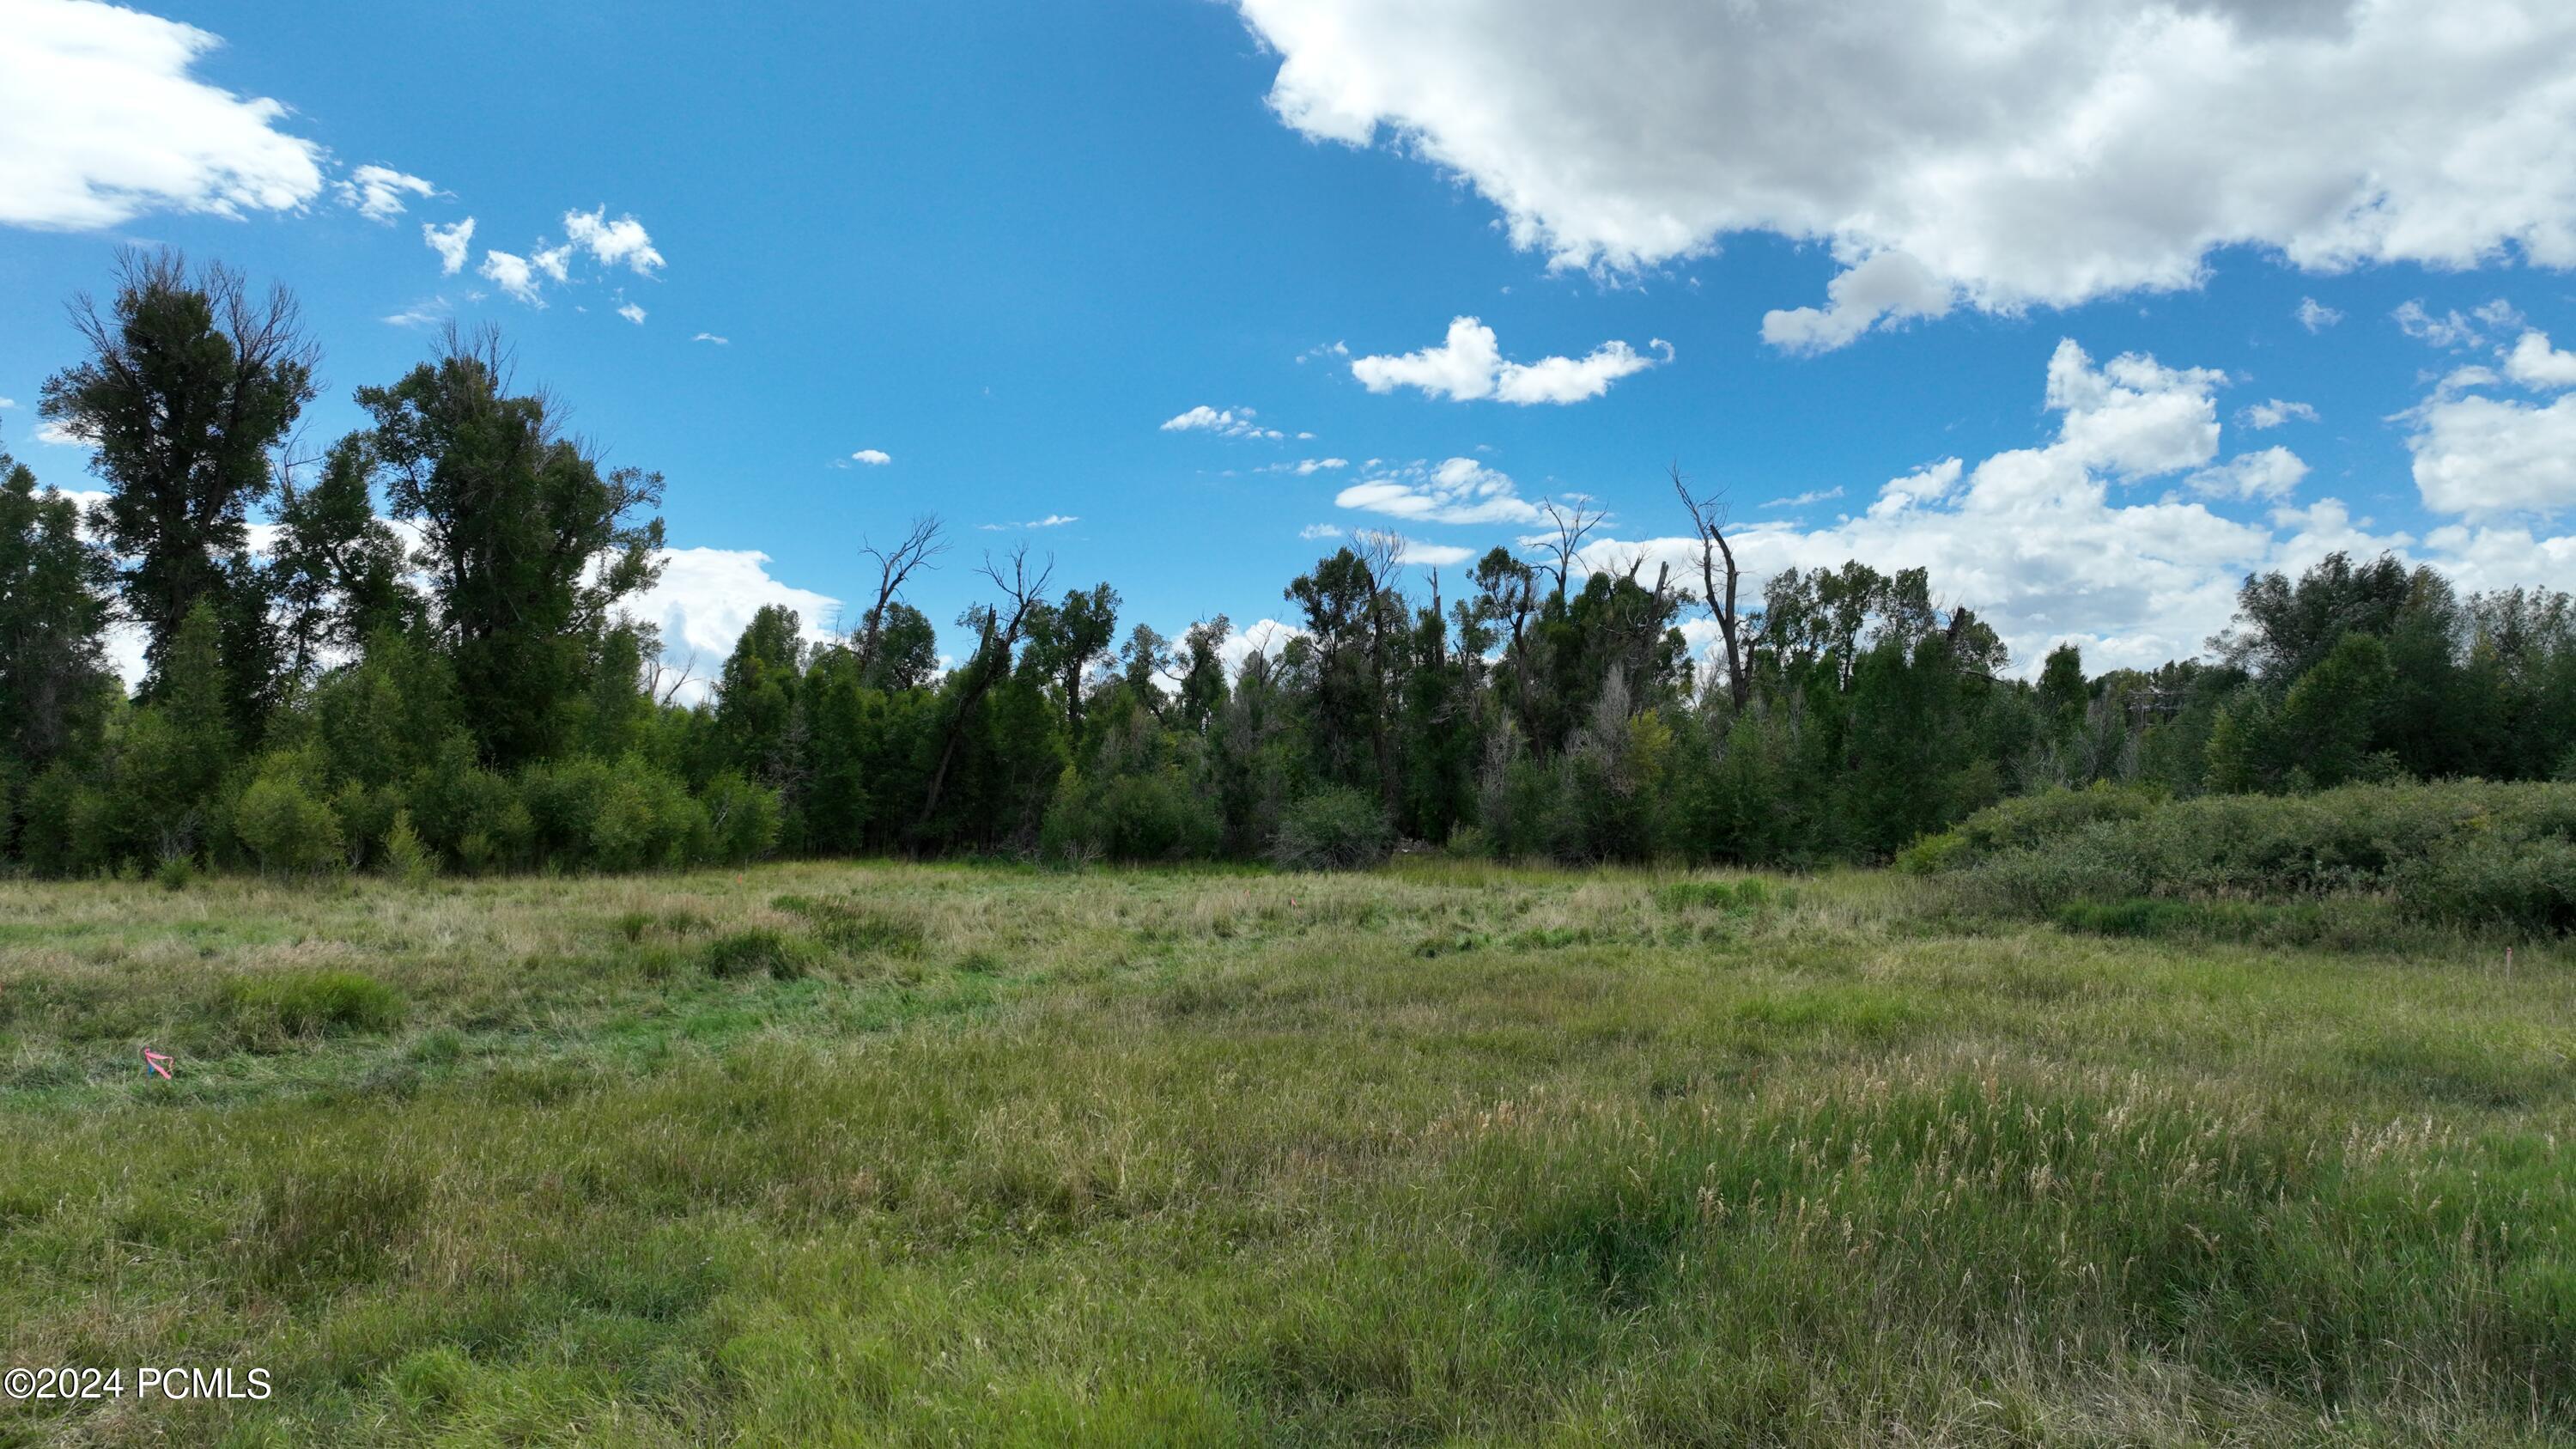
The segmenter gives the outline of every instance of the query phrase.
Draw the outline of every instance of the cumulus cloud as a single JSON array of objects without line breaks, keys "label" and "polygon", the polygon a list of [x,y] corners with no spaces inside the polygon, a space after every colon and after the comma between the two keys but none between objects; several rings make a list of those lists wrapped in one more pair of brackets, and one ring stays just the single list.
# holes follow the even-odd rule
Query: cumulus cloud
[{"label": "cumulus cloud", "polygon": [[1889,250],[1872,256],[1829,281],[1827,306],[1770,311],[1762,321],[1763,340],[1792,353],[1811,354],[1843,347],[1874,326],[1920,317],[1940,317],[1949,311],[1953,302],[1952,288],[1907,253]]},{"label": "cumulus cloud", "polygon": [[1777,315],[1781,344],[1816,349],[1855,337],[1879,318],[1949,302],[1999,312],[2200,283],[2215,248],[2253,246],[2317,274],[2388,261],[2467,268],[2510,256],[2553,268],[2576,263],[2576,102],[2576,9],[2554,0],[2488,0],[2473,10],[2413,0],[2363,4],[2128,0],[1862,0],[1834,6],[1606,0],[1588,10],[1576,45],[1554,0],[1477,0],[1393,7],[1370,0],[1234,0],[1250,28],[1279,58],[1268,100],[1282,121],[1307,135],[1363,147],[1382,140],[1465,181],[1498,208],[1512,240],[1562,267],[1641,268],[1705,252],[1730,233],[1758,232],[1820,242],[1853,282],[1824,306]]},{"label": "cumulus cloud", "polygon": [[1258,439],[1276,441],[1284,438],[1282,431],[1258,424],[1256,411],[1248,407],[1221,409],[1201,404],[1162,422],[1159,430],[1180,432],[1203,431],[1225,437]]},{"label": "cumulus cloud", "polygon": [[770,556],[759,551],[700,548],[664,550],[661,575],[653,588],[628,601],[627,612],[660,626],[666,660],[675,668],[688,668],[694,680],[681,694],[679,703],[694,703],[706,697],[716,673],[759,608],[780,604],[797,612],[803,638],[814,643],[827,642],[840,601],[830,596],[786,584],[769,575]]},{"label": "cumulus cloud", "polygon": [[1661,356],[1639,354],[1623,341],[1607,341],[1581,359],[1553,355],[1528,364],[1503,360],[1494,331],[1472,316],[1454,317],[1441,344],[1406,354],[1362,356],[1351,360],[1352,375],[1374,394],[1411,386],[1431,395],[1463,401],[1490,398],[1521,405],[1541,403],[1567,404],[1599,396],[1616,380],[1672,359],[1672,347],[1657,338],[1648,347]]},{"label": "cumulus cloud", "polygon": [[2303,402],[2286,401],[2275,398],[2264,402],[2249,405],[2238,413],[2239,420],[2252,429],[2267,430],[2293,420],[2313,423],[2319,421],[2319,414],[2313,406]]},{"label": "cumulus cloud", "polygon": [[615,309],[617,314],[634,324],[640,325],[645,322],[647,315],[646,310],[633,302],[624,302]]},{"label": "cumulus cloud", "polygon": [[2406,440],[2413,455],[2413,476],[2426,507],[2472,520],[2517,513],[2548,515],[2576,506],[2576,393],[2564,394],[2545,406],[2480,393],[2437,395],[2413,412],[2414,428]]},{"label": "cumulus cloud", "polygon": [[1467,457],[1452,457],[1435,466],[1411,465],[1342,488],[1335,500],[1338,507],[1413,521],[1458,524],[1536,522],[1542,515],[1536,506],[1519,496],[1512,478]]},{"label": "cumulus cloud", "polygon": [[487,250],[478,272],[510,296],[529,305],[543,307],[535,276],[535,270],[527,258],[507,252]]},{"label": "cumulus cloud", "polygon": [[1328,523],[1310,524],[1301,529],[1298,536],[1302,539],[1310,541],[1344,538],[1344,531],[1337,526]]},{"label": "cumulus cloud", "polygon": [[443,226],[425,222],[422,227],[424,242],[441,258],[441,271],[444,276],[459,273],[466,262],[476,223],[470,216],[455,223]]},{"label": "cumulus cloud", "polygon": [[288,109],[275,99],[244,97],[192,76],[194,65],[222,41],[196,27],[93,0],[0,0],[0,174],[0,224],[52,229],[97,229],[117,226],[150,211],[176,211],[235,217],[252,210],[283,211],[305,206],[324,188],[322,147],[277,129]]},{"label": "cumulus cloud", "polygon": [[405,210],[404,196],[431,196],[436,194],[436,188],[425,179],[379,165],[370,164],[358,167],[347,177],[333,184],[341,205],[356,209],[366,219],[388,224]]},{"label": "cumulus cloud", "polygon": [[2243,500],[2277,500],[2292,494],[2310,470],[2307,464],[2287,448],[2276,446],[2236,456],[2223,465],[2194,472],[2188,480],[2190,487],[2205,496]]},{"label": "cumulus cloud", "polygon": [[33,432],[33,437],[39,443],[51,446],[88,448],[96,441],[93,435],[78,425],[60,420],[49,419],[38,423]]},{"label": "cumulus cloud", "polygon": [[891,463],[891,456],[884,451],[874,448],[863,448],[850,455],[851,460],[866,466],[883,466]]},{"label": "cumulus cloud", "polygon": [[1264,473],[1285,473],[1300,476],[1310,476],[1319,472],[1340,470],[1349,467],[1349,461],[1338,457],[1327,457],[1318,459],[1310,458],[1293,462],[1283,462],[1265,465],[1253,471]]},{"label": "cumulus cloud", "polygon": [[2295,315],[2303,327],[2313,334],[2332,326],[2342,320],[2343,312],[2320,303],[2314,297],[2303,297]]},{"label": "cumulus cloud", "polygon": [[655,249],[644,226],[630,215],[607,221],[604,205],[589,212],[567,211],[562,221],[571,245],[585,249],[605,266],[626,265],[637,274],[648,275],[665,265],[665,258]]},{"label": "cumulus cloud", "polygon": [[2576,353],[2554,349],[2547,334],[2536,330],[2523,332],[2504,361],[2505,375],[2514,381],[2533,388],[2563,388],[2576,386]]},{"label": "cumulus cloud", "polygon": [[[2070,340],[2048,360],[2042,397],[2056,424],[2048,441],[1972,460],[1940,458],[1884,483],[1863,513],[1812,529],[1785,519],[1752,523],[1730,535],[1755,589],[1782,568],[1833,567],[1856,557],[1882,569],[1924,566],[1941,596],[1968,604],[1998,629],[2022,669],[2033,669],[2056,642],[2077,642],[2092,668],[2152,665],[2201,653],[2203,639],[2227,625],[2243,573],[2321,556],[2336,539],[2358,538],[2369,551],[2412,542],[2402,535],[2370,536],[2330,499],[2304,511],[2276,501],[2305,469],[2287,450],[2267,449],[2223,461],[2211,392],[2219,374],[2132,354],[2097,365]],[[1687,573],[1696,565],[1691,539],[1674,537],[1596,542],[1585,555],[1596,566],[1622,568],[1641,554]],[[2270,524],[2234,520],[2175,493],[2133,501],[2121,492],[2160,478],[2180,478],[2190,491],[2274,503]]]}]

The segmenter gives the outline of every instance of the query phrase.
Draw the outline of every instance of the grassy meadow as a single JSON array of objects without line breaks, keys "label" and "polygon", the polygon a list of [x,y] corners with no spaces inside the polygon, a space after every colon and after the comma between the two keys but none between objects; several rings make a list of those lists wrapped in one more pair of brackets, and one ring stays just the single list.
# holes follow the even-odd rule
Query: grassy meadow
[{"label": "grassy meadow", "polygon": [[[2187,917],[2095,932],[1963,914],[1936,880],[1873,871],[1800,878],[1549,872],[1426,859],[1342,877],[814,863],[673,876],[333,884],[0,883],[0,1363],[267,1369],[268,1402],[0,1402],[0,1444],[2532,1444],[2576,1441],[2576,985],[2564,950],[2418,932],[2331,950],[2192,933]],[[144,1077],[143,1047],[175,1056],[175,1082]]]}]

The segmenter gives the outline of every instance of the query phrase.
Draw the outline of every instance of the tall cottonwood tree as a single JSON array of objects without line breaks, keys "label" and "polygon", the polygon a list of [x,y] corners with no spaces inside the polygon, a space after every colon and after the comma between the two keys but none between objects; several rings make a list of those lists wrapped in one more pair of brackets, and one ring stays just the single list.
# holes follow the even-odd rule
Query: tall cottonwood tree
[{"label": "tall cottonwood tree", "polygon": [[437,355],[391,386],[359,388],[356,399],[375,419],[367,444],[380,467],[391,514],[418,527],[421,540],[413,561],[429,582],[437,637],[452,663],[463,713],[487,761],[507,768],[554,754],[570,724],[568,704],[584,695],[620,601],[650,586],[659,574],[664,524],[648,514],[661,497],[661,475],[630,467],[604,470],[589,448],[561,433],[557,406],[543,393],[512,394],[511,364],[495,332],[451,332]]},{"label": "tall cottonwood tree", "polygon": [[[13,762],[18,772],[30,777],[66,755],[84,753],[117,687],[105,664],[102,636],[107,620],[111,564],[104,551],[81,535],[76,504],[56,489],[38,490],[32,472],[0,451],[0,771]],[[5,836],[5,810],[0,810],[0,836]]]},{"label": "tall cottonwood tree", "polygon": [[91,355],[43,384],[40,413],[92,447],[92,469],[106,484],[107,497],[94,512],[94,527],[115,555],[123,608],[143,632],[147,699],[162,686],[171,645],[187,616],[201,601],[214,608],[229,711],[236,729],[252,735],[276,695],[276,665],[264,571],[249,553],[248,516],[275,486],[272,456],[314,394],[318,350],[304,332],[298,304],[282,286],[255,294],[240,272],[215,264],[192,273],[179,253],[127,251],[119,258],[116,295],[104,314],[87,294],[74,299],[70,316]]}]

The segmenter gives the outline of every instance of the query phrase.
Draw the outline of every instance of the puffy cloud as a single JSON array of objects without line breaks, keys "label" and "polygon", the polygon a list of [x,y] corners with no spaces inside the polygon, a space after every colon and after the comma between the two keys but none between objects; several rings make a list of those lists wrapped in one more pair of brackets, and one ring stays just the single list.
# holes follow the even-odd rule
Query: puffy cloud
[{"label": "puffy cloud", "polygon": [[2426,507],[2472,520],[2513,513],[2550,514],[2576,506],[2576,393],[2564,394],[2546,406],[2476,393],[2456,394],[2441,390],[2410,414],[2415,426],[2406,441],[2413,454],[2413,475]]},{"label": "puffy cloud", "polygon": [[488,249],[478,273],[496,284],[503,292],[528,305],[543,307],[544,303],[540,297],[533,267],[527,258],[515,254]]},{"label": "puffy cloud", "polygon": [[2303,297],[2295,314],[2296,318],[2306,330],[2313,334],[2332,326],[2342,320],[2343,312],[2320,303],[2312,297]]},{"label": "puffy cloud", "polygon": [[287,108],[273,99],[244,97],[193,77],[191,69],[222,41],[196,27],[93,0],[0,0],[0,149],[0,223],[55,230],[116,227],[146,212],[163,210],[237,216],[249,210],[289,210],[304,206],[323,189],[322,147],[277,129]]},{"label": "puffy cloud", "polygon": [[1452,457],[1433,467],[1413,465],[1345,487],[1335,498],[1336,506],[1413,521],[1458,524],[1536,522],[1541,516],[1539,508],[1519,496],[1512,478],[1466,457]]},{"label": "puffy cloud", "polygon": [[2126,479],[2157,475],[2207,462],[2215,453],[2220,433],[2211,389],[2227,381],[2223,372],[2203,368],[2169,369],[2140,354],[2124,354],[2095,370],[2084,350],[2071,339],[2060,340],[2047,371],[2046,406],[2063,413],[2060,442],[2080,464],[2105,468]]},{"label": "puffy cloud", "polygon": [[[1783,568],[1832,567],[1855,557],[1882,569],[1924,566],[1941,596],[1970,605],[1999,631],[2021,667],[2032,670],[2056,642],[2076,641],[2094,669],[2195,656],[2231,616],[2237,583],[2248,570],[2281,565],[2303,548],[2320,555],[2325,524],[2349,525],[2339,505],[2320,504],[2311,519],[2284,508],[2270,527],[2223,517],[2202,503],[2171,497],[2132,502],[2114,496],[2120,486],[2184,473],[2193,486],[2238,498],[2274,496],[2305,470],[2286,450],[2262,450],[2211,469],[2221,442],[2210,392],[2219,374],[2127,354],[2097,368],[2073,342],[2060,343],[2048,363],[2043,401],[2058,416],[2054,437],[2038,446],[2006,450],[1977,461],[1943,458],[1884,483],[1866,511],[1814,529],[1786,520],[1756,522],[1729,535],[1755,589]],[[1697,566],[1691,539],[1596,541],[1585,554],[1596,567],[1623,567],[1642,552],[1687,574]]]},{"label": "puffy cloud", "polygon": [[874,448],[863,448],[850,455],[851,460],[867,466],[883,466],[891,463],[891,456],[884,451]]},{"label": "puffy cloud", "polygon": [[529,258],[530,265],[559,284],[569,281],[569,263],[573,253],[573,247],[568,243],[549,248],[540,248],[533,252]]},{"label": "puffy cloud", "polygon": [[1299,531],[1299,538],[1310,541],[1344,538],[1344,530],[1335,525],[1327,523],[1307,525]]},{"label": "puffy cloud", "polygon": [[1602,395],[1612,382],[1671,359],[1671,346],[1657,339],[1648,344],[1660,357],[1639,354],[1623,341],[1607,341],[1581,359],[1553,355],[1531,363],[1506,362],[1501,356],[1495,332],[1470,315],[1453,318],[1442,344],[1407,354],[1362,356],[1351,361],[1352,375],[1374,394],[1406,386],[1459,401],[1492,398],[1516,404],[1571,403]]},{"label": "puffy cloud", "polygon": [[447,226],[424,222],[422,229],[425,243],[440,256],[442,275],[453,275],[461,271],[467,258],[476,223],[470,216]]},{"label": "puffy cloud", "polygon": [[637,274],[647,275],[666,264],[662,255],[655,249],[645,228],[632,215],[606,221],[604,206],[587,213],[568,210],[562,220],[571,245],[587,250],[605,266],[624,264]]},{"label": "puffy cloud", "polygon": [[1388,142],[1464,180],[1499,208],[1512,240],[1563,267],[1638,268],[1704,252],[1731,232],[1820,241],[1855,281],[1823,308],[1778,315],[1782,343],[1819,349],[1938,296],[1993,312],[2198,284],[2214,248],[2250,245],[2320,274],[2383,261],[2466,268],[2511,255],[2549,268],[2576,265],[2576,85],[2576,9],[2554,0],[2332,2],[2119,0],[1859,0],[1843,5],[1606,0],[1588,10],[1576,44],[1555,0],[1388,5],[1368,0],[1234,0],[1250,27],[1280,58],[1268,100],[1285,123],[1310,136],[1358,145]]},{"label": "puffy cloud", "polygon": [[1398,564],[1437,568],[1458,566],[1480,556],[1480,551],[1459,545],[1431,544],[1396,536],[1395,560]]},{"label": "puffy cloud", "polygon": [[633,302],[624,302],[615,309],[617,314],[634,324],[641,325],[645,322],[647,315],[646,310]]},{"label": "puffy cloud", "polygon": [[2293,420],[2313,423],[2319,421],[2319,414],[2313,406],[2303,402],[2286,401],[2276,398],[2250,405],[2240,411],[2238,417],[2246,426],[2258,430],[2267,430]]},{"label": "puffy cloud", "polygon": [[405,211],[405,195],[431,196],[437,193],[430,181],[378,165],[370,164],[358,167],[346,178],[334,183],[334,189],[342,205],[354,208],[365,218],[386,224]]},{"label": "puffy cloud", "polygon": [[2559,388],[2576,387],[2576,353],[2554,349],[2547,335],[2537,330],[2523,332],[2504,361],[2505,375],[2516,382],[2535,388]]},{"label": "puffy cloud", "polygon": [[1952,289],[1907,253],[1886,250],[1833,277],[1828,286],[1828,305],[1823,309],[1808,307],[1767,312],[1761,325],[1764,340],[1793,353],[1816,353],[1841,348],[1875,325],[1919,317],[1940,317],[1949,311],[1953,302]]},{"label": "puffy cloud", "polygon": [[88,448],[95,442],[94,436],[75,424],[59,420],[46,420],[39,423],[32,434],[37,442],[52,446]]},{"label": "puffy cloud", "polygon": [[1276,441],[1285,437],[1280,430],[1263,426],[1256,421],[1256,411],[1248,407],[1220,409],[1201,404],[1162,422],[1159,430],[1180,432],[1204,431],[1231,438],[1249,438]]},{"label": "puffy cloud", "polygon": [[2284,447],[2274,446],[2235,457],[2222,466],[2200,470],[2187,480],[2193,489],[2205,496],[2243,500],[2278,500],[2292,493],[2310,470],[2306,462]]},{"label": "puffy cloud", "polygon": [[627,601],[628,613],[660,626],[666,660],[675,668],[686,667],[694,679],[679,701],[687,704],[705,698],[721,666],[760,607],[780,604],[798,612],[803,638],[818,643],[831,639],[830,626],[841,604],[836,598],[783,583],[769,575],[770,555],[757,551],[702,548],[668,549],[662,555],[662,573],[653,588]]}]

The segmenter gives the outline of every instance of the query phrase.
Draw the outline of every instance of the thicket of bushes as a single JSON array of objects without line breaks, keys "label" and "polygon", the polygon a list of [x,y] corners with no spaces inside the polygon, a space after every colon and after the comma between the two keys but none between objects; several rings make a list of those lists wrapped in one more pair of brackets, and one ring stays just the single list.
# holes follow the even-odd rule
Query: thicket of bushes
[{"label": "thicket of bushes", "polygon": [[1996,806],[1912,847],[1902,859],[1911,868],[1952,873],[1971,901],[2011,913],[2056,917],[2085,929],[2134,934],[2180,918],[2155,902],[2295,902],[2358,897],[2380,898],[2405,917],[2422,922],[2545,933],[2576,931],[2576,783],[2407,783],[2350,786],[2298,796],[2214,795],[2174,801],[2119,786],[2054,791]]}]

